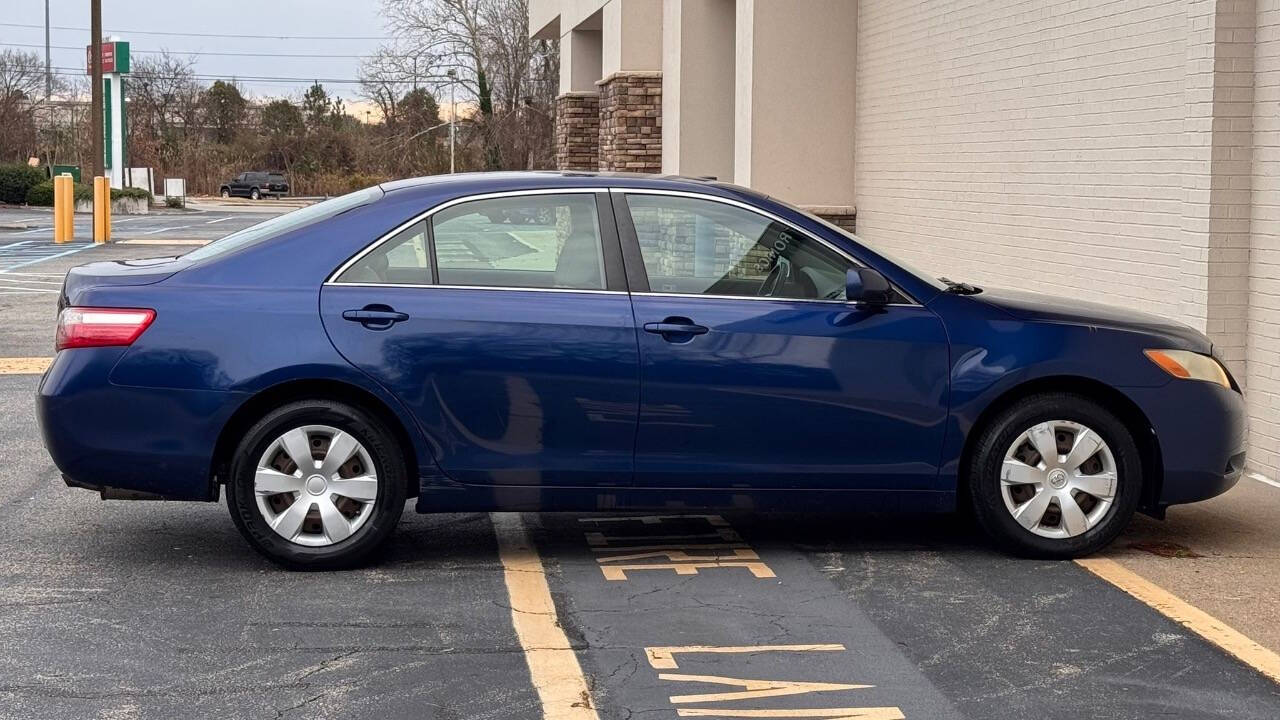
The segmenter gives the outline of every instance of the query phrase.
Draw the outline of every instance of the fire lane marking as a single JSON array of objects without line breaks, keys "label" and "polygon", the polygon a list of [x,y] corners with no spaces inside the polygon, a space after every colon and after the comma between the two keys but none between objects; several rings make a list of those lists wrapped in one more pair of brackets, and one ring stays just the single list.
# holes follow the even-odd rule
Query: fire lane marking
[{"label": "fire lane marking", "polygon": [[1100,578],[1130,595],[1176,623],[1183,626],[1273,681],[1280,684],[1280,655],[1262,646],[1220,620],[1176,596],[1111,559],[1105,558],[1085,558],[1075,560],[1076,563]]},{"label": "fire lane marking", "polygon": [[[717,515],[645,515],[578,518],[580,523],[609,525],[635,522],[647,528],[658,529],[666,523],[705,523],[710,532],[689,532],[673,534],[611,534],[601,531],[585,532],[587,542],[597,557],[604,579],[612,581],[625,581],[632,572],[667,570],[679,575],[696,575],[701,570],[716,568],[743,568],[759,579],[775,578],[775,573],[723,518]],[[663,559],[667,562],[641,562]]]},{"label": "fire lane marking", "polygon": [[544,720],[599,720],[583,673],[574,651],[559,621],[540,556],[530,539],[518,513],[489,513],[498,544],[499,554],[510,603],[512,623],[523,650],[532,682],[542,706]]},{"label": "fire lane marking", "polygon": [[[717,703],[733,703],[749,700],[870,689],[874,685],[788,680],[760,680],[711,675],[662,672],[657,675],[660,680],[727,686],[740,689],[670,696],[669,701],[674,705]],[[906,720],[899,707],[771,708],[767,709],[704,707],[698,708],[678,707],[677,717],[768,718],[826,718],[836,720]],[[678,669],[677,654],[736,654],[753,655],[769,652],[837,652],[847,650],[843,644],[804,644],[797,645],[721,646],[667,646],[645,647],[645,653],[651,667],[657,670]]]}]

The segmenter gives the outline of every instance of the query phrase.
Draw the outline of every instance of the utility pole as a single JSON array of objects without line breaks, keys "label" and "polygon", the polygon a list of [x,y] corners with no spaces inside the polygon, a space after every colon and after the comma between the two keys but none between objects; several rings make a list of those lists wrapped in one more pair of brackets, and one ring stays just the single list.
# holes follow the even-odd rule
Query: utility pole
[{"label": "utility pole", "polygon": [[447,74],[450,79],[450,102],[451,110],[449,128],[450,160],[450,174],[455,173],[455,134],[456,112],[455,90],[456,84],[456,69],[448,69]]},{"label": "utility pole", "polygon": [[51,100],[52,82],[50,44],[50,4],[49,0],[45,0],[45,69],[46,79],[45,98],[47,103]]},{"label": "utility pole", "polygon": [[90,122],[92,130],[92,161],[93,177],[103,176],[105,171],[104,150],[102,46],[101,0],[90,0],[91,10],[91,47],[90,56],[91,84],[91,115]]}]

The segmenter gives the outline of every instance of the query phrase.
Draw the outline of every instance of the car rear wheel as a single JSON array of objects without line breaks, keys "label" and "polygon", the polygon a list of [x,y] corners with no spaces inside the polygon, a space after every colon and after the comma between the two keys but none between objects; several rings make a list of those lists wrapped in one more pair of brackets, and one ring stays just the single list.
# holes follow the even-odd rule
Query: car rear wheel
[{"label": "car rear wheel", "polygon": [[1078,395],[1053,393],[1029,397],[1002,411],[979,435],[969,470],[970,493],[976,516],[985,530],[1004,548],[1017,554],[1036,557],[1068,558],[1086,555],[1106,546],[1124,529],[1135,511],[1141,494],[1142,473],[1139,453],[1131,432],[1119,418],[1093,400]]},{"label": "car rear wheel", "polygon": [[229,198],[230,196],[230,192],[229,190],[224,188],[220,192],[220,196],[223,198]]},{"label": "car rear wheel", "polygon": [[239,530],[255,549],[284,567],[303,570],[343,569],[361,564],[386,540],[400,519],[406,497],[407,480],[403,454],[388,429],[380,421],[354,406],[326,400],[308,400],[289,403],[267,414],[245,434],[233,459],[228,491],[228,507]]},{"label": "car rear wheel", "polygon": [[261,196],[258,189],[255,188],[250,190],[250,198],[253,200],[259,200]]}]

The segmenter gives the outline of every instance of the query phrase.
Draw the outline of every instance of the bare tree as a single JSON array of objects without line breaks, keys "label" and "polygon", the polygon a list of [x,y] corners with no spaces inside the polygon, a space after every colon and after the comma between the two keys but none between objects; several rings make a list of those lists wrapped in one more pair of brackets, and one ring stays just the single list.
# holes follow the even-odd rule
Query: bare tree
[{"label": "bare tree", "polygon": [[[37,53],[6,49],[0,52],[0,158],[25,162],[28,158],[39,154],[37,124],[38,119],[45,119],[47,124],[47,102],[50,98],[45,97],[45,65]],[[54,89],[59,93],[62,89],[62,84],[56,81]]]},{"label": "bare tree", "polygon": [[419,77],[442,92],[449,81],[448,72],[453,71],[464,99],[475,102],[475,121],[483,149],[484,166],[489,169],[529,167],[531,139],[525,134],[531,125],[521,118],[531,113],[549,118],[550,106],[533,107],[544,100],[538,88],[547,69],[545,43],[528,39],[527,0],[382,0],[389,27],[399,38],[398,47],[407,48],[426,63]]}]

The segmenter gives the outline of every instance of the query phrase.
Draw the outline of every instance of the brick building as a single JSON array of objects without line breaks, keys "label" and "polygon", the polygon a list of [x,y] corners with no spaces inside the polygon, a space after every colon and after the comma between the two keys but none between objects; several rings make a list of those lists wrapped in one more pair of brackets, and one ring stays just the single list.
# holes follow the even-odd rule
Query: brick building
[{"label": "brick building", "polygon": [[561,168],[638,170],[715,177],[746,185],[808,207],[926,269],[968,281],[1091,298],[1179,319],[1207,332],[1245,388],[1251,415],[1251,470],[1276,479],[1280,448],[1280,0],[654,0],[529,0],[532,35],[561,40],[561,78],[557,140]]}]

